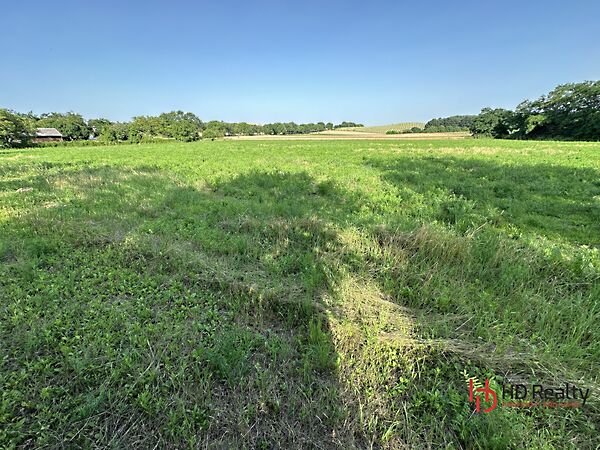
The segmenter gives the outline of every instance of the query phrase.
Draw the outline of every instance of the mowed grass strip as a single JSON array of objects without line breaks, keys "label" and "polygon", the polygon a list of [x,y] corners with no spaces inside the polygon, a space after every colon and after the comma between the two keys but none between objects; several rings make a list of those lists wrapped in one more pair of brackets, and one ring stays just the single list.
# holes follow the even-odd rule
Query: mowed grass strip
[{"label": "mowed grass strip", "polygon": [[[0,165],[0,447],[15,448],[290,448],[447,447],[480,448],[596,448],[599,442],[598,368],[600,356],[600,144],[471,140],[441,141],[227,141],[1,151]],[[498,409],[487,415],[472,413],[465,376],[490,379],[497,390],[507,374],[517,374],[526,380],[557,384],[569,381],[593,389],[584,409]]]}]

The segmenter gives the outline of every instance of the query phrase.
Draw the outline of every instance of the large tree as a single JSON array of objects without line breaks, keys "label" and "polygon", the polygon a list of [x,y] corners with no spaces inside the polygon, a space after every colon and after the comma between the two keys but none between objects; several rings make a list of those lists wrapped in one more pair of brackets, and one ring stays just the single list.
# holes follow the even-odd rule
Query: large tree
[{"label": "large tree", "polygon": [[116,143],[129,140],[129,128],[128,124],[124,123],[118,123],[118,122],[103,127],[99,136],[100,140],[106,143]]},{"label": "large tree", "polygon": [[60,131],[64,138],[68,140],[77,140],[88,139],[92,131],[81,115],[71,112],[65,114],[53,112],[55,113],[43,114],[36,124],[37,127],[44,127],[55,128]]},{"label": "large tree", "polygon": [[432,119],[425,124],[424,128],[426,131],[437,132],[445,132],[469,130],[472,126],[476,115],[456,115],[443,118],[438,118]]},{"label": "large tree", "polygon": [[519,105],[516,112],[525,118],[524,123],[524,129],[520,130],[522,134],[528,137],[534,137],[587,140],[600,140],[600,81],[587,81],[580,83],[572,83],[559,85],[548,94],[533,101],[526,101]]},{"label": "large tree", "polygon": [[112,126],[112,122],[107,119],[99,118],[97,119],[92,119],[88,120],[87,124],[91,131],[91,135],[95,137],[99,137],[103,132],[104,128]]},{"label": "large tree", "polygon": [[483,108],[480,113],[473,121],[470,130],[474,136],[501,138],[509,136],[509,128],[508,123],[513,113],[509,110],[498,108]]},{"label": "large tree", "polygon": [[572,83],[560,85],[547,94],[533,101],[527,100],[518,105],[515,112],[501,109],[484,108],[479,116],[474,119],[471,129],[474,135],[502,138],[533,139],[596,140],[600,140],[600,81],[586,81],[581,83]]},{"label": "large tree", "polygon": [[158,116],[158,133],[166,137],[173,138],[178,140],[187,142],[199,139],[199,134],[202,129],[203,124],[201,120],[192,113],[180,111],[173,111],[168,113],[164,113]]},{"label": "large tree", "polygon": [[33,122],[27,117],[5,109],[0,109],[0,147],[4,148],[28,145],[34,132]]}]

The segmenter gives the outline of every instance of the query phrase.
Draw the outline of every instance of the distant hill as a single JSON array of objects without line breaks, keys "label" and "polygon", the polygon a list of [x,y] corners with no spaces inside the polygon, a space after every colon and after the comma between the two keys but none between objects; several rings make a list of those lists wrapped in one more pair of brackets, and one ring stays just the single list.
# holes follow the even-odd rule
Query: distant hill
[{"label": "distant hill", "polygon": [[349,127],[339,128],[336,130],[343,131],[351,131],[371,133],[379,133],[384,134],[390,130],[403,131],[411,129],[409,128],[417,127],[423,129],[425,124],[421,122],[403,122],[405,123],[400,123],[385,125],[362,127]]}]

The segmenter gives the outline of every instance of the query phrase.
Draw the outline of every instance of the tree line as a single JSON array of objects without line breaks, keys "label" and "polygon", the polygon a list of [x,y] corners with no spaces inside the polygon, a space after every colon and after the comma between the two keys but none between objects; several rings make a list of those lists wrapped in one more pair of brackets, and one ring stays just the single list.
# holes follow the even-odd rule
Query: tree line
[{"label": "tree line", "polygon": [[579,83],[571,83],[559,85],[547,94],[535,100],[524,100],[514,110],[484,107],[478,115],[459,115],[429,120],[422,129],[417,127],[402,131],[389,130],[386,134],[470,131],[474,137],[488,137],[506,139],[539,139],[596,141],[600,139],[600,81],[587,81]]},{"label": "tree line", "polygon": [[326,123],[322,122],[314,123],[297,124],[293,122],[281,122],[269,123],[261,125],[241,122],[210,121],[206,123],[202,133],[202,138],[213,138],[227,136],[254,135],[282,135],[305,134],[325,131],[345,127],[361,127],[365,125],[350,122],[345,122],[335,125],[331,122]]},{"label": "tree line", "polygon": [[476,116],[474,115],[456,115],[448,117],[432,119],[426,123],[422,132],[430,133],[437,132],[448,132],[469,131]]},{"label": "tree line", "polygon": [[388,130],[385,134],[400,134],[423,133],[441,133],[469,131],[476,116],[477,115],[456,115],[443,118],[435,118],[430,120],[422,127],[414,127],[404,130]]},{"label": "tree line", "polygon": [[346,121],[336,125],[331,122],[297,124],[293,122],[277,122],[260,125],[243,122],[203,121],[191,112],[174,111],[154,116],[136,116],[129,122],[115,122],[102,118],[85,120],[80,114],[70,112],[65,114],[56,112],[43,114],[37,116],[32,113],[23,114],[0,108],[0,147],[24,146],[31,145],[36,128],[55,128],[63,135],[63,139],[68,141],[87,140],[97,140],[103,143],[114,143],[123,142],[138,143],[143,141],[161,139],[172,139],[187,142],[203,139],[213,139],[226,136],[247,135],[281,135],[314,133],[344,127],[359,127],[364,125]]},{"label": "tree line", "polygon": [[[79,114],[71,112],[65,114],[54,112],[37,116],[31,113],[23,114],[0,108],[0,147],[29,146],[37,128],[56,128],[69,141],[96,139],[103,143],[134,142],[159,139],[173,139],[186,142],[201,139],[213,139],[225,136],[246,135],[283,135],[312,133],[347,127],[360,127],[364,125],[346,121],[336,125],[330,122],[298,124],[291,122],[279,122],[260,125],[243,122],[203,121],[191,112],[174,111],[154,116],[136,116],[129,122],[114,122],[103,118],[86,120]],[[484,108],[479,115],[461,115],[431,119],[423,129],[416,127],[405,132],[438,132],[469,131],[476,137],[516,139],[600,140],[600,80],[560,85],[547,94],[533,101],[527,100],[521,103],[513,110],[498,108]]]},{"label": "tree line", "polygon": [[484,108],[479,115],[474,118],[470,130],[474,136],[478,136],[509,139],[543,139],[595,141],[600,140],[600,81],[586,81],[579,83],[571,83],[559,85],[547,94],[542,96],[535,100],[526,100],[521,103],[513,110],[498,108]]}]

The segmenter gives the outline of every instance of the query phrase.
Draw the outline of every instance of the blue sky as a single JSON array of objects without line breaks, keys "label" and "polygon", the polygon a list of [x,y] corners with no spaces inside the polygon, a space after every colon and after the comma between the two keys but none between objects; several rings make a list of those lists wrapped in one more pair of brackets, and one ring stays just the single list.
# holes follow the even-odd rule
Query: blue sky
[{"label": "blue sky", "polygon": [[484,106],[513,107],[523,99],[537,97],[560,83],[600,78],[600,1],[561,1],[369,1],[222,1],[214,2],[173,0],[43,1],[2,2],[0,9],[0,106],[21,111],[77,111],[85,116],[125,120],[135,115],[153,114],[176,109],[194,112],[204,120],[214,119],[262,123],[272,121],[356,121],[371,124],[426,120],[444,115],[476,113]]}]

